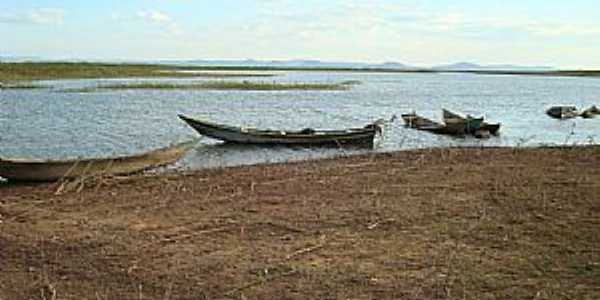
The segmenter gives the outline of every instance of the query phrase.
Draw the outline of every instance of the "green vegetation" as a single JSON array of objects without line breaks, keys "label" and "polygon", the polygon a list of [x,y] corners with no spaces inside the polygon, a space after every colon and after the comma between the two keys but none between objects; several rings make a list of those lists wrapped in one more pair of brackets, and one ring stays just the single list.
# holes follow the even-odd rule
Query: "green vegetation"
[{"label": "green vegetation", "polygon": [[498,74],[515,75],[562,76],[600,77],[600,70],[546,71],[533,72],[523,71],[452,71],[421,69],[403,70],[372,68],[357,69],[353,68],[301,68],[279,67],[199,66],[193,66],[142,64],[113,64],[91,63],[0,63],[0,82],[8,82],[44,80],[95,78],[170,77],[205,77],[216,78],[239,77],[266,77],[275,76],[275,74],[259,73],[265,71],[292,71],[357,72],[402,73],[438,73],[447,72],[462,73],[460,72],[488,75],[494,75]]},{"label": "green vegetation", "polygon": [[362,84],[362,82],[357,80],[349,80],[341,82],[342,85],[352,86],[353,85],[358,85]]},{"label": "green vegetation", "polygon": [[0,63],[0,82],[30,81],[35,80],[75,79],[86,78],[120,78],[143,77],[210,77],[214,78],[233,77],[265,77],[276,76],[273,74],[232,72],[204,72],[200,73],[188,71],[218,71],[199,68],[162,65],[138,64],[108,64],[86,63]]},{"label": "green vegetation", "polygon": [[348,84],[342,83],[335,83],[331,84],[323,83],[279,83],[275,82],[223,81],[209,81],[189,84],[169,83],[146,82],[138,83],[129,83],[104,85],[93,88],[76,89],[66,90],[69,92],[94,92],[100,90],[133,90],[144,89],[167,90],[253,90],[257,91],[280,90],[343,90],[348,88]]},{"label": "green vegetation", "polygon": [[45,86],[37,85],[36,85],[32,83],[22,83],[4,84],[0,83],[0,89],[41,89],[46,88]]}]

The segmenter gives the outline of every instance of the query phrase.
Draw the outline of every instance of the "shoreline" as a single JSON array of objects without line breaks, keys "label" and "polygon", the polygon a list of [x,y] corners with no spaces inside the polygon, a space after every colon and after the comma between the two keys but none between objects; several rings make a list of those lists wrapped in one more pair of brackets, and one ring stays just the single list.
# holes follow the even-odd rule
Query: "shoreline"
[{"label": "shoreline", "polygon": [[220,168],[173,174],[111,178],[86,183],[79,192],[75,190],[56,195],[57,184],[0,185],[0,268],[0,298],[19,299],[55,294],[60,298],[82,298],[94,293],[104,298],[162,298],[167,293],[173,298],[363,298],[534,298],[537,294],[547,298],[598,298],[600,278],[600,201],[600,146],[560,148],[437,148],[361,155],[320,160]]},{"label": "shoreline", "polygon": [[[600,149],[600,145],[596,144],[566,145],[545,145],[519,146],[491,146],[461,145],[432,147],[409,149],[403,149],[379,152],[376,151],[363,153],[345,153],[341,152],[331,156],[312,158],[292,159],[288,161],[264,162],[251,163],[247,164],[215,166],[200,168],[169,168],[173,164],[154,168],[151,168],[143,171],[130,174],[120,175],[117,177],[133,179],[139,177],[184,176],[188,176],[197,173],[240,168],[255,167],[262,167],[279,165],[283,166],[290,165],[317,163],[350,159],[363,159],[366,157],[373,158],[379,156],[400,155],[404,154],[409,155],[416,153],[424,153],[431,154],[435,152],[440,153],[447,151],[484,151],[488,150],[495,151],[504,151],[509,150],[516,153],[525,150],[529,151],[544,150],[557,150],[572,151]],[[11,185],[44,185],[53,184],[56,182],[32,181],[11,181],[0,176],[0,187]],[[117,159],[122,158],[120,155],[116,157],[98,157],[82,158],[82,160],[89,159]],[[62,161],[59,159],[52,159],[46,160],[37,158],[28,160],[43,162],[45,161],[52,162]],[[23,158],[7,158],[19,160]]]}]

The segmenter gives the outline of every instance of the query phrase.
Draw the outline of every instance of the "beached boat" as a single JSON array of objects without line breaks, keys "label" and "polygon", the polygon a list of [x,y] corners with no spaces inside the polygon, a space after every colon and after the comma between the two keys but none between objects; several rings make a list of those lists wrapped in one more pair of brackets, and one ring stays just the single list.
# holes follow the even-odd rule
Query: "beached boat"
[{"label": "beached boat", "polygon": [[465,117],[459,114],[450,111],[446,109],[442,109],[445,122],[450,119],[459,119],[468,122],[468,127],[471,132],[477,136],[486,131],[493,135],[497,135],[500,128],[500,123],[486,123],[481,117],[481,121],[478,125],[479,118],[474,118],[469,116]]},{"label": "beached boat", "polygon": [[26,181],[55,181],[63,179],[77,178],[89,176],[106,175],[121,175],[134,173],[155,167],[170,164],[180,159],[188,150],[192,148],[196,140],[187,142],[137,155],[108,158],[69,160],[22,160],[12,159],[10,160],[0,159],[0,176],[9,180]]},{"label": "beached boat", "polygon": [[342,130],[317,130],[308,128],[298,131],[263,130],[235,127],[226,125],[216,124],[187,117],[183,115],[179,115],[180,118],[199,133],[205,136],[231,143],[249,144],[280,145],[331,145],[335,146],[348,144],[373,146],[375,135],[381,132],[382,128],[379,122],[372,123],[362,128],[354,128]]},{"label": "beached boat", "polygon": [[554,106],[549,108],[546,112],[549,116],[555,118],[560,119],[564,119],[573,118],[579,116],[579,112],[578,112],[576,107],[574,106]]}]

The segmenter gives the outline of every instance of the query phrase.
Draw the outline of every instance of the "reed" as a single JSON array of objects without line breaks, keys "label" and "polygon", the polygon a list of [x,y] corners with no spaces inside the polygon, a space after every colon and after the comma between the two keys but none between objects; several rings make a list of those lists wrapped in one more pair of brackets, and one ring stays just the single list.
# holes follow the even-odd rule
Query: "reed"
[{"label": "reed", "polygon": [[[45,80],[91,78],[120,78],[143,77],[209,77],[213,78],[234,77],[269,77],[276,75],[272,74],[253,72],[225,72],[218,70],[207,70],[202,68],[178,66],[143,64],[111,64],[89,63],[0,63],[0,81],[7,82],[41,80]],[[202,72],[189,72],[191,71],[204,71]]]},{"label": "reed", "polygon": [[12,90],[23,89],[40,89],[47,88],[44,86],[38,85],[31,83],[18,83],[4,84],[0,83],[0,89]]},{"label": "reed", "polygon": [[92,92],[102,90],[140,90],[144,89],[159,90],[242,90],[265,91],[298,90],[343,90],[348,88],[348,84],[340,83],[288,83],[266,82],[232,81],[206,81],[208,82],[193,83],[189,84],[173,83],[142,82],[140,83],[125,83],[104,85],[93,88],[73,89],[67,91],[72,92]]}]

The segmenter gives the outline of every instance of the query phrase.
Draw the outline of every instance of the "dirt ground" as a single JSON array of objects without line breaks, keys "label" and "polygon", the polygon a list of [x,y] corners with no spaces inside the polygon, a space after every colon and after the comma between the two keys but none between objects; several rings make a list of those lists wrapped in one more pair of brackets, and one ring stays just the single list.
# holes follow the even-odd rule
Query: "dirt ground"
[{"label": "dirt ground", "polygon": [[430,299],[600,299],[600,147],[554,149],[433,149],[283,164],[238,167],[179,174],[102,179],[87,183],[81,190],[67,189],[57,196],[58,184],[0,184],[0,299]]}]

